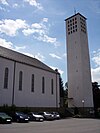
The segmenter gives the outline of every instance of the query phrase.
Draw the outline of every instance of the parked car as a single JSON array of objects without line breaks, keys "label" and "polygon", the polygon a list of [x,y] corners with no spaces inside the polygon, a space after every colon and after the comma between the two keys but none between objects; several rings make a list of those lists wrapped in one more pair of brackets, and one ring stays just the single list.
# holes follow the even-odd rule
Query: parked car
[{"label": "parked car", "polygon": [[51,112],[53,113],[50,113],[54,115],[54,119],[57,119],[55,120],[60,119],[60,114],[57,112]]},{"label": "parked car", "polygon": [[29,114],[28,112],[29,120],[32,121],[38,121],[43,122],[44,121],[44,117],[43,116],[38,114],[39,113],[30,112]]},{"label": "parked car", "polygon": [[54,115],[49,112],[42,112],[38,113],[38,114],[43,116],[45,120],[54,120]]},{"label": "parked car", "polygon": [[0,123],[3,123],[1,124],[6,123],[11,123],[12,121],[12,117],[11,117],[5,113],[4,112],[0,112]]},{"label": "parked car", "polygon": [[29,120],[29,119],[28,115],[27,115],[22,112],[16,112],[12,114],[11,115],[13,119],[13,121],[18,122],[28,122]]}]

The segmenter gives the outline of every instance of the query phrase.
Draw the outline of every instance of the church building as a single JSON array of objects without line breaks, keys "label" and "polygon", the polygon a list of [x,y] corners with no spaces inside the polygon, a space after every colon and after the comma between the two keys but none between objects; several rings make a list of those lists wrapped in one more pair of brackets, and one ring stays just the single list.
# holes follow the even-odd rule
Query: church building
[{"label": "church building", "polygon": [[39,108],[37,107],[50,108],[59,108],[59,75],[58,71],[55,71],[40,61],[35,58],[30,57],[12,50],[5,48],[0,46],[0,106],[2,106],[5,104],[7,104],[9,106],[14,105],[17,107],[33,107]]}]

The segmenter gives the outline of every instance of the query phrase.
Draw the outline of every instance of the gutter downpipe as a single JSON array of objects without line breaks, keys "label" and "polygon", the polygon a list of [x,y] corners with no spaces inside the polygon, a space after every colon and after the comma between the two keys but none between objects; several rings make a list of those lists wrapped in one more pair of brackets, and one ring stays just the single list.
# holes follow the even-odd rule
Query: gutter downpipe
[{"label": "gutter downpipe", "polygon": [[13,85],[12,98],[12,107],[14,104],[14,97],[15,85],[15,75],[16,65],[16,61],[14,61],[14,67],[13,80]]}]

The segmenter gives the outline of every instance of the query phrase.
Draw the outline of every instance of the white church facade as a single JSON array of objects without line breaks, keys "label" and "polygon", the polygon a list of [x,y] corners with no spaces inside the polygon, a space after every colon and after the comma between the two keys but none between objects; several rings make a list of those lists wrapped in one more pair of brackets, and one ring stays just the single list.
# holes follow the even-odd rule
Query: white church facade
[{"label": "white church facade", "polygon": [[17,107],[35,107],[54,108],[59,108],[59,73],[56,71],[55,71],[43,63],[38,60],[34,58],[29,57],[20,53],[14,51],[0,46],[0,106],[2,106],[5,104],[7,104],[9,106],[14,105]]}]

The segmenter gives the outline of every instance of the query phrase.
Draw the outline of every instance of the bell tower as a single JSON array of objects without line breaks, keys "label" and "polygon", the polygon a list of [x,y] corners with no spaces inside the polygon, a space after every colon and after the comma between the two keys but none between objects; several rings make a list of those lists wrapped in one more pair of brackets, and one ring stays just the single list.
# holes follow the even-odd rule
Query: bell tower
[{"label": "bell tower", "polygon": [[84,16],[79,13],[76,14],[70,17],[65,20],[66,24],[66,33],[67,51],[67,65],[68,83],[68,107],[74,108],[72,107],[85,108],[93,108],[93,102],[92,85],[91,79],[90,62],[89,56],[88,39],[87,30],[86,19]]}]

